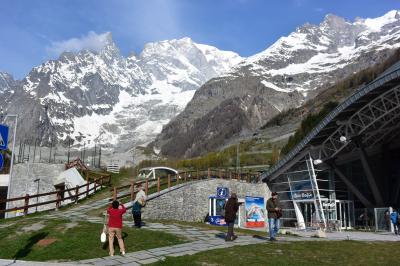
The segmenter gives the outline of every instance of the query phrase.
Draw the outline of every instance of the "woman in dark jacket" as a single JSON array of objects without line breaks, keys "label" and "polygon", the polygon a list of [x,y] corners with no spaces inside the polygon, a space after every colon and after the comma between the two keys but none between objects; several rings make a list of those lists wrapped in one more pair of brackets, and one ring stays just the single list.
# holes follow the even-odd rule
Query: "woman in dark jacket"
[{"label": "woman in dark jacket", "polygon": [[234,223],[236,218],[236,214],[238,210],[240,204],[238,202],[237,195],[234,193],[232,193],[225,206],[225,221],[228,225],[228,231],[226,236],[225,241],[232,241],[236,239],[238,237],[233,233],[234,227]]}]

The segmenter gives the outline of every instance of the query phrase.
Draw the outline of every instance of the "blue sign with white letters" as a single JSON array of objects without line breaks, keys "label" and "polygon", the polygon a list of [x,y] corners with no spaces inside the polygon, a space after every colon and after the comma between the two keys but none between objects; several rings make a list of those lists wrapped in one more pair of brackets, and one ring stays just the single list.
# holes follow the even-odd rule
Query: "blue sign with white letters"
[{"label": "blue sign with white letters", "polygon": [[0,150],[4,150],[7,149],[8,139],[8,133],[9,129],[8,126],[2,125],[0,125]]},{"label": "blue sign with white letters", "polygon": [[2,169],[4,164],[3,156],[0,152],[0,171]]},{"label": "blue sign with white letters", "polygon": [[229,194],[229,189],[226,187],[217,187],[217,192],[216,196],[219,198],[228,198]]}]

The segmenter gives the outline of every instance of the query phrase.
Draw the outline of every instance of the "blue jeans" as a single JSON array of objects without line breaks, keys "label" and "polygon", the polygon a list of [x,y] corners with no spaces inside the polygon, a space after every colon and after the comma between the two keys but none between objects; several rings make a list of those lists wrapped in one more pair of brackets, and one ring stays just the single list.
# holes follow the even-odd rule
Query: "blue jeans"
[{"label": "blue jeans", "polygon": [[270,238],[275,238],[279,230],[280,226],[280,219],[270,218],[268,219],[269,227],[269,234]]}]

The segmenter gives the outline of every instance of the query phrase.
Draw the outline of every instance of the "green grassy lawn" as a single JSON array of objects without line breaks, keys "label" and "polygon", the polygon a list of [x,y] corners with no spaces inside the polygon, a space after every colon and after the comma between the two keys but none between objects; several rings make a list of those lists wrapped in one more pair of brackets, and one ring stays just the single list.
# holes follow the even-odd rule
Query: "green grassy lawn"
[{"label": "green grassy lawn", "polygon": [[153,266],[158,265],[172,265],[177,266],[182,265],[288,265],[386,265],[399,265],[399,260],[396,252],[400,247],[400,243],[393,242],[377,242],[373,243],[369,242],[343,241],[309,241],[305,242],[283,242],[260,244],[245,246],[240,246],[203,252],[189,256],[175,257],[167,257],[165,261],[152,264]]},{"label": "green grassy lawn", "polygon": [[[85,222],[73,223],[69,221],[55,220],[46,220],[31,219],[27,220],[21,220],[8,227],[0,228],[0,259],[16,259],[40,261],[57,260],[62,261],[87,259],[108,256],[108,241],[104,244],[100,242],[100,235],[103,225]],[[158,232],[141,229],[136,229],[123,227],[123,235],[127,252],[130,252],[159,247],[178,244],[186,242],[186,240],[177,236],[163,232]],[[46,246],[39,246],[38,242],[44,239],[52,239],[56,241]],[[119,250],[117,242],[115,241],[117,255]],[[38,226],[38,228],[33,227]]]}]

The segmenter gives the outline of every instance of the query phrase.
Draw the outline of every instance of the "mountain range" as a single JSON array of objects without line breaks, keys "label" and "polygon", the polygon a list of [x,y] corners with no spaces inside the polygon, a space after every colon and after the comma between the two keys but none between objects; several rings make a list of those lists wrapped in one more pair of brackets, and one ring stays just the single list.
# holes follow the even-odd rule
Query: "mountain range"
[{"label": "mountain range", "polygon": [[140,55],[131,54],[126,58],[122,56],[112,40],[112,34],[108,32],[106,45],[99,52],[84,50],[77,53],[65,52],[56,60],[50,60],[33,69],[22,81],[16,81],[9,75],[5,73],[0,74],[0,89],[8,103],[5,110],[9,113],[16,113],[20,115],[19,138],[24,139],[37,138],[44,144],[51,142],[65,142],[72,139],[76,145],[93,146],[96,142],[115,147],[124,151],[138,145],[142,145],[152,140],[165,124],[182,110],[198,88],[209,79],[221,75],[243,59],[235,53],[219,50],[214,47],[195,43],[188,38],[146,44]]},{"label": "mountain range", "polygon": [[211,46],[195,43],[189,38],[148,43],[138,55],[132,53],[124,58],[112,39],[111,33],[107,33],[107,42],[100,51],[83,50],[77,53],[65,52],[56,60],[49,60],[36,67],[22,80],[14,80],[10,74],[0,72],[0,95],[6,103],[1,108],[6,112],[19,114],[20,118],[18,134],[19,139],[38,139],[44,144],[73,140],[76,146],[101,143],[122,152],[130,150],[139,145],[149,145],[155,152],[167,157],[193,157],[218,148],[235,138],[251,134],[274,116],[287,109],[300,106],[326,88],[356,72],[389,58],[392,51],[400,46],[400,13],[394,10],[378,18],[349,21],[334,15],[327,15],[319,25],[305,24],[287,36],[281,38],[261,53],[245,58],[233,52],[223,51]]},{"label": "mountain range", "polygon": [[245,59],[227,73],[212,79],[207,82],[197,90],[193,98],[182,112],[163,128],[162,132],[152,144],[163,155],[171,157],[193,157],[218,148],[228,143],[234,138],[239,138],[250,135],[259,128],[267,123],[271,118],[285,110],[298,107],[314,97],[320,92],[335,83],[359,71],[381,62],[389,57],[396,48],[400,47],[400,12],[393,10],[381,17],[373,19],[365,19],[357,18],[353,23],[340,17],[330,14],[318,25],[306,24],[298,28],[288,36],[281,38],[263,52]]}]

